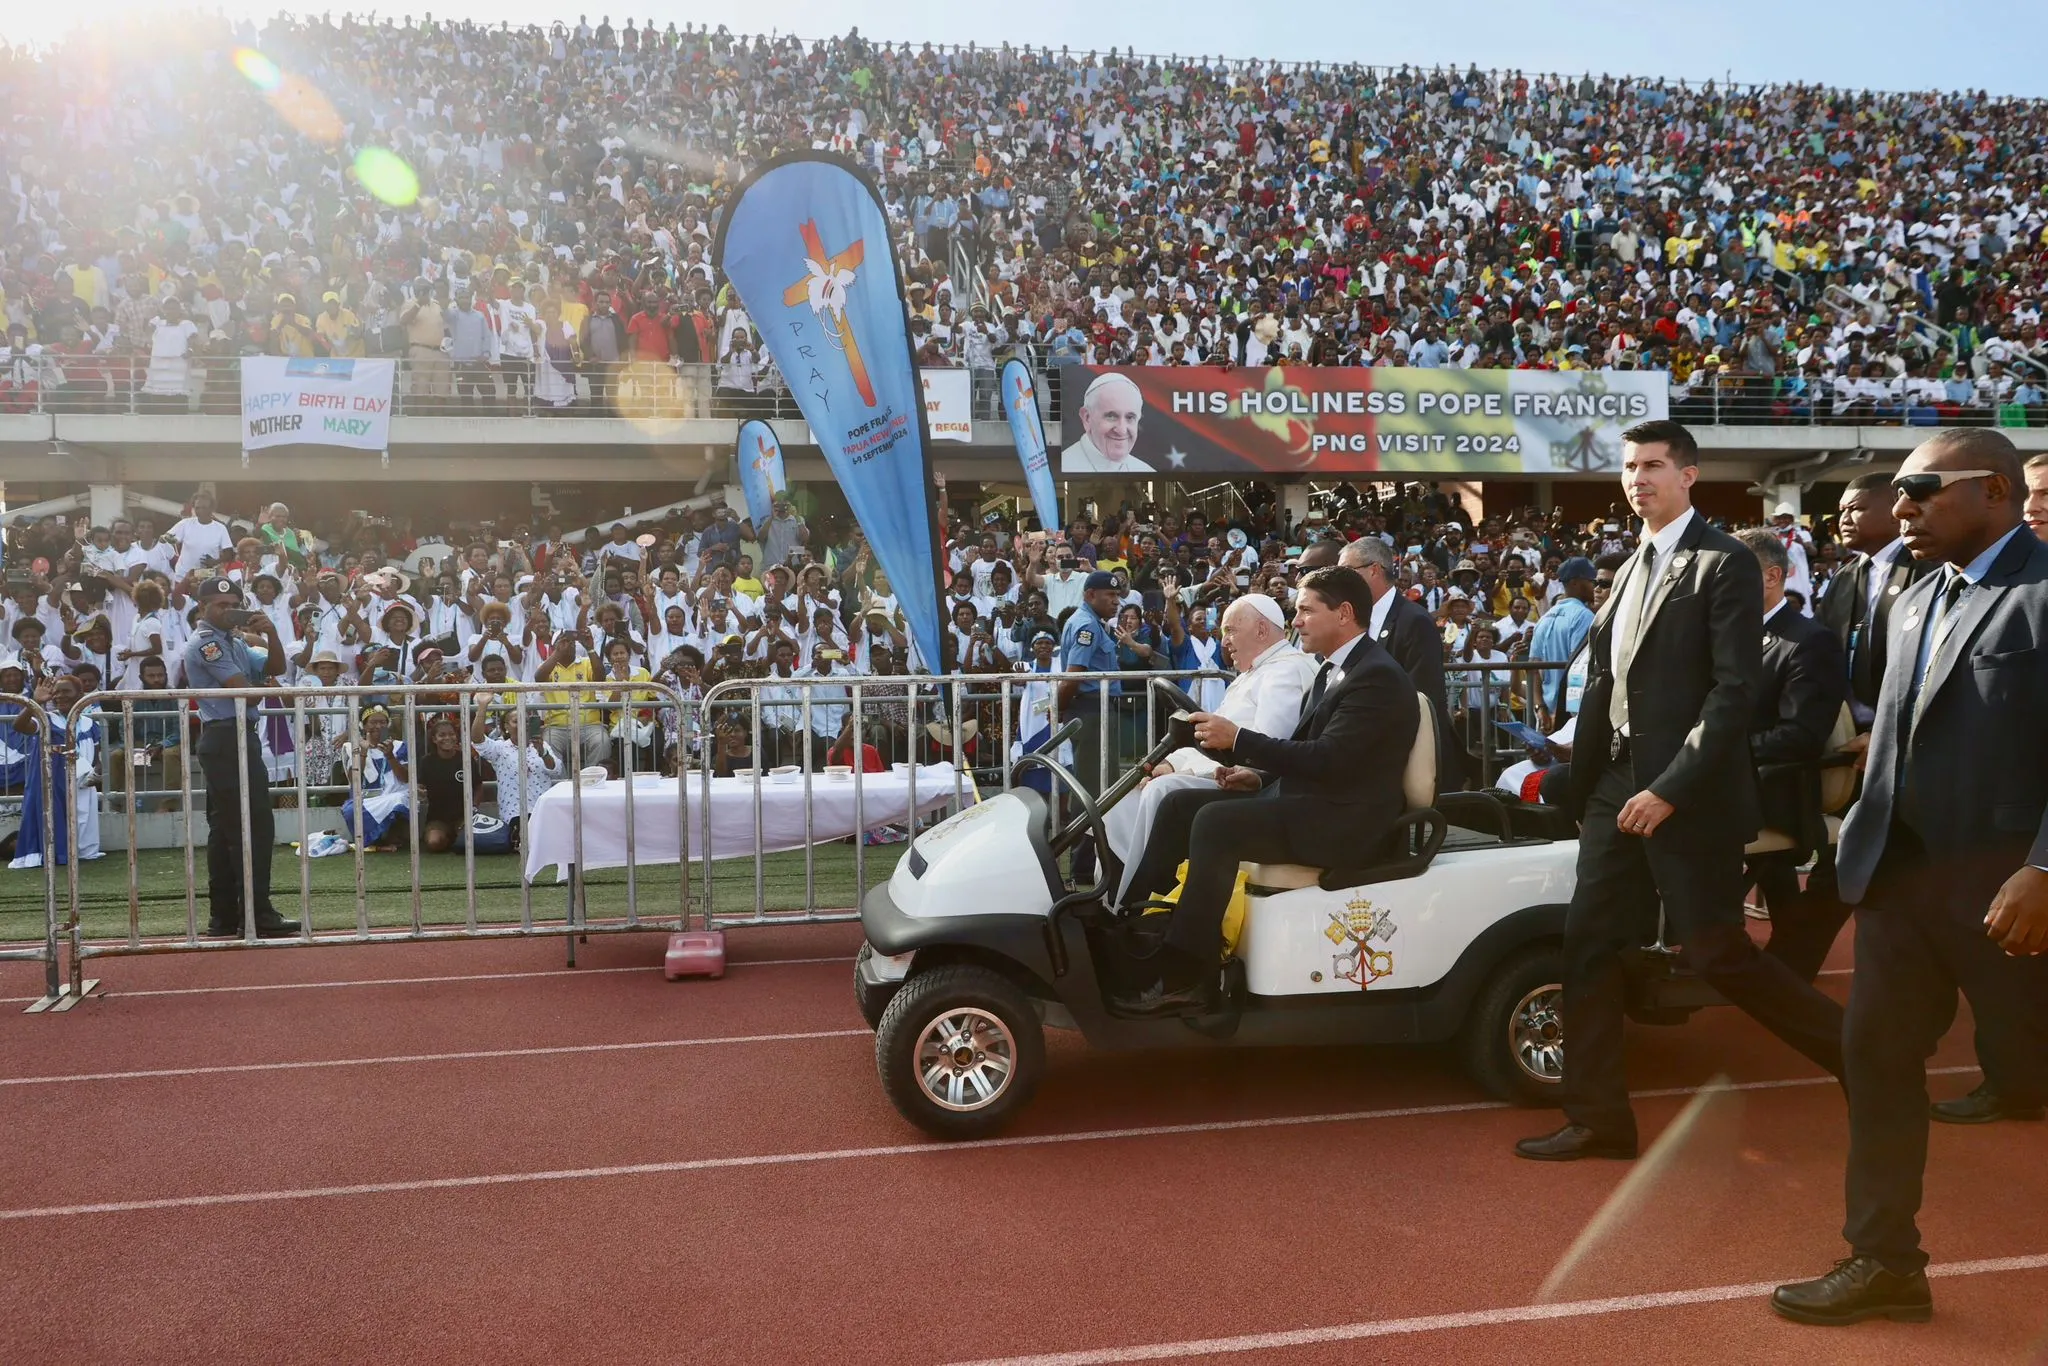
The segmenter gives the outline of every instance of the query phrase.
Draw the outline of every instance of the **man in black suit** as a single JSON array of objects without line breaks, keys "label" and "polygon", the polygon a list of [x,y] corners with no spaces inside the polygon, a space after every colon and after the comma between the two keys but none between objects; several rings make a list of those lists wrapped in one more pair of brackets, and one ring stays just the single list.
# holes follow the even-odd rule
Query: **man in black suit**
[{"label": "man in black suit", "polygon": [[1403,773],[1422,718],[1413,681],[1389,653],[1364,633],[1372,602],[1364,581],[1351,569],[1330,567],[1309,572],[1297,589],[1295,626],[1303,646],[1324,659],[1298,725],[1287,739],[1257,734],[1209,712],[1194,715],[1195,737],[1203,749],[1232,759],[1216,773],[1216,789],[1174,792],[1161,803],[1143,853],[1129,881],[1138,898],[1170,890],[1181,862],[1188,862],[1187,883],[1174,909],[1158,956],[1160,979],[1115,1005],[1132,1015],[1186,1014],[1208,1009],[1217,979],[1225,912],[1241,861],[1294,862],[1327,867],[1363,862],[1380,846],[1404,808]]},{"label": "man in black suit", "polygon": [[1576,889],[1567,917],[1564,948],[1565,1126],[1516,1145],[1521,1157],[1552,1161],[1636,1155],[1637,1137],[1623,1063],[1625,956],[1654,934],[1659,900],[1691,967],[1724,996],[1817,1064],[1839,1075],[1841,1008],[1753,945],[1742,917],[1744,846],[1760,827],[1760,812],[1748,735],[1760,669],[1763,593],[1757,558],[1744,544],[1710,526],[1691,506],[1690,490],[1698,475],[1697,444],[1685,426],[1660,419],[1624,432],[1622,486],[1644,523],[1642,549],[1629,560],[1592,628],[1589,683],[1578,715],[1567,807],[1581,823]]},{"label": "man in black suit", "polygon": [[2037,1110],[2048,1097],[2048,549],[2020,525],[2024,483],[2018,452],[1997,429],[1944,430],[1914,449],[1894,480],[1897,513],[1914,557],[1944,566],[1899,596],[1886,640],[1891,662],[1878,697],[1862,795],[1845,820],[1836,859],[1841,894],[1856,907],[1855,963],[1844,1040],[1850,1125],[1845,1236],[1854,1254],[1822,1278],[1779,1287],[1772,1303],[1781,1314],[1807,1323],[1840,1324],[1877,1316],[1918,1321],[1932,1312],[1917,1227],[1928,1141],[1926,1060],[1954,1021],[1959,988],[1988,1023],[1978,1042],[2003,1049],[1995,1063],[2007,1107]]},{"label": "man in black suit", "polygon": [[1374,599],[1366,632],[1382,645],[1409,674],[1415,690],[1428,698],[1434,712],[1438,750],[1437,781],[1440,792],[1450,785],[1455,763],[1463,762],[1452,751],[1442,635],[1431,614],[1400,591],[1396,584],[1392,549],[1375,536],[1368,535],[1345,545],[1337,563],[1360,573]]},{"label": "man in black suit", "polygon": [[1823,757],[1849,691],[1840,646],[1825,623],[1802,614],[1786,595],[1785,583],[1793,568],[1784,541],[1771,529],[1753,528],[1735,534],[1755,554],[1762,572],[1764,609],[1761,675],[1750,726],[1750,752],[1759,769],[1759,794],[1764,828],[1794,837],[1796,846],[1749,855],[1747,875],[1763,893],[1773,925],[1767,951],[1808,982],[1816,977],[1847,916],[1832,895],[1816,904],[1801,892],[1797,868],[1812,856],[1819,814],[1817,770],[1806,766]]},{"label": "man in black suit", "polygon": [[[1907,551],[1892,504],[1896,501],[1889,474],[1869,473],[1850,481],[1838,508],[1841,539],[1858,556],[1832,579],[1821,603],[1821,615],[1843,643],[1859,735],[1851,747],[1859,752],[1867,748],[1879,690],[1888,661],[1886,638],[1892,611],[1904,589],[1941,567],[1935,562],[1918,560]],[[2002,1097],[1999,1061],[2009,1050],[1995,1039],[1983,1040],[1986,1030],[1996,1029],[1996,1014],[1986,1017],[1979,1011],[1976,1026],[1982,1083],[1967,1095],[1935,1103],[1930,1116],[1944,1123],[1981,1124],[2013,1117]],[[1814,923],[1833,916],[1838,930],[1851,911],[1839,896],[1833,850],[1822,850],[1805,890],[1807,909]]]},{"label": "man in black suit", "polygon": [[1899,534],[1888,474],[1872,473],[1858,476],[1847,486],[1838,505],[1839,536],[1843,546],[1856,555],[1829,579],[1815,615],[1831,629],[1842,648],[1851,689],[1851,704],[1860,732],[1868,732],[1886,666],[1886,631],[1899,594],[1934,567],[1913,559]]}]

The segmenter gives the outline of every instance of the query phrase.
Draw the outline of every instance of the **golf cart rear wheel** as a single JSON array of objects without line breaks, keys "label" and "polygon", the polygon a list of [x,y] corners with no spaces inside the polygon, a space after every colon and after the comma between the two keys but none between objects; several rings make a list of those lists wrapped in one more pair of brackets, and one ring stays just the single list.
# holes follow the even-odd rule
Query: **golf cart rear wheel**
[{"label": "golf cart rear wheel", "polygon": [[1474,1003],[1459,1043],[1465,1066],[1475,1081],[1497,1099],[1528,1106],[1554,1106],[1561,1103],[1563,1078],[1562,955],[1556,947],[1543,946],[1515,955],[1495,971]]},{"label": "golf cart rear wheel", "polygon": [[926,1132],[940,1138],[978,1138],[997,1131],[1028,1103],[1044,1069],[1043,1030],[1027,996],[1013,983],[990,969],[969,965],[939,967],[910,979],[887,1005],[876,1033],[876,1062],[883,1089],[900,1114]]},{"label": "golf cart rear wheel", "polygon": [[853,974],[854,990],[857,1006],[865,1022],[871,1030],[878,1029],[884,1013],[890,1001],[901,988],[901,983],[869,983],[863,975],[863,968],[874,955],[871,946],[864,942],[857,953]]}]

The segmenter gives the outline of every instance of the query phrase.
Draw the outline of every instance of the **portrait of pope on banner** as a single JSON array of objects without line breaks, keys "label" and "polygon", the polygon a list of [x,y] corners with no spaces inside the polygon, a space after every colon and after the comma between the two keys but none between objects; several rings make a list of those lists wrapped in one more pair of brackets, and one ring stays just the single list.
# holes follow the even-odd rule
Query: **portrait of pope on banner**
[{"label": "portrait of pope on banner", "polygon": [[1136,383],[1122,374],[1108,373],[1096,377],[1087,388],[1078,407],[1083,436],[1063,449],[1061,460],[1062,474],[1129,474],[1135,476],[1153,473],[1151,467],[1133,455],[1143,411],[1143,399]]}]

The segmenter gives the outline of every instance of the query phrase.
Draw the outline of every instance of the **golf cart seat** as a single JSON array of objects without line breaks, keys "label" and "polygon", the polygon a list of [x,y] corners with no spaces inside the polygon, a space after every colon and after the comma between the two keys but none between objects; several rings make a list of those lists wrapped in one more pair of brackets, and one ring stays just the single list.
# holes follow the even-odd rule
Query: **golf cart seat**
[{"label": "golf cart seat", "polygon": [[1417,694],[1421,720],[1402,775],[1405,810],[1384,842],[1368,862],[1348,867],[1326,869],[1299,864],[1247,863],[1241,865],[1254,894],[1286,891],[1315,886],[1333,890],[1415,876],[1425,870],[1443,843],[1446,831],[1445,817],[1435,809],[1437,752],[1434,712],[1426,696]]},{"label": "golf cart seat", "polygon": [[1838,842],[1843,814],[1856,795],[1859,779],[1851,757],[1841,751],[1858,734],[1850,706],[1843,704],[1821,759],[1808,764],[1781,766],[1801,770],[1808,783],[1806,809],[1801,813],[1807,828],[1804,832],[1764,829],[1744,848],[1747,855],[1820,848]]}]

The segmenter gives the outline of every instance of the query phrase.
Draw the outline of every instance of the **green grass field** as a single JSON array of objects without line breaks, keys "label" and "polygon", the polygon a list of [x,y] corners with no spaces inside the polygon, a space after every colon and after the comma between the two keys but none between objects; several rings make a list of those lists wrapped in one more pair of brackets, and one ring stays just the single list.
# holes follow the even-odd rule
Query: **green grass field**
[{"label": "green grass field", "polygon": [[[310,893],[302,899],[300,861],[292,849],[279,847],[273,869],[272,896],[281,913],[295,918],[310,914],[315,931],[347,932],[359,926],[355,859],[347,855],[308,861]],[[763,859],[763,905],[772,911],[852,909],[857,903],[854,847],[844,842],[814,847],[813,895],[807,903],[804,852],[770,854]],[[188,884],[182,849],[141,851],[133,888],[142,936],[184,935]],[[85,936],[97,940],[124,938],[130,929],[130,869],[125,853],[110,853],[105,859],[79,865],[79,905]],[[363,860],[363,908],[371,928],[408,927],[414,922],[408,854],[367,854]],[[423,925],[463,924],[467,902],[462,854],[422,855],[420,862],[420,920]],[[0,871],[0,942],[34,941],[43,938],[43,874],[39,871]],[[521,916],[519,855],[493,855],[474,860],[478,922],[517,923]],[[714,864],[713,908],[722,916],[747,915],[753,904],[755,866],[750,859],[731,859]],[[639,868],[634,875],[637,910],[643,918],[674,917],[679,905],[679,870],[674,864]],[[591,919],[623,916],[627,908],[627,869],[594,872],[586,881],[585,908]],[[566,912],[566,889],[549,870],[530,890],[534,922],[561,922]],[[906,846],[869,847],[864,871],[869,888],[889,878]],[[197,918],[202,929],[207,918],[205,849],[195,848]],[[690,867],[692,901],[703,901],[702,864]],[[60,916],[68,901],[67,869],[57,869]]]}]

